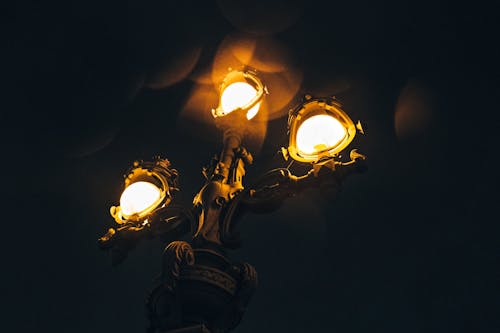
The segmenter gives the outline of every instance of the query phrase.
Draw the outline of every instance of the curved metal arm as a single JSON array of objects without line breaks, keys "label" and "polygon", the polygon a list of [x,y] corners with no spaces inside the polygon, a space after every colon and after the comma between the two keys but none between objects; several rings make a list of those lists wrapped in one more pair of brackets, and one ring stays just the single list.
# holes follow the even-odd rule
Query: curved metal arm
[{"label": "curved metal arm", "polygon": [[338,188],[343,180],[351,174],[364,172],[366,169],[365,161],[366,157],[353,150],[350,155],[352,160],[348,162],[341,162],[331,160],[319,165],[315,165],[307,174],[300,176],[295,176],[288,169],[284,168],[275,169],[268,172],[250,187],[247,188],[242,192],[233,200],[226,213],[222,222],[221,234],[221,238],[225,246],[232,248],[237,248],[240,244],[239,236],[235,231],[235,226],[238,219],[247,212],[260,213],[268,213],[279,208],[286,198],[293,196],[297,193],[307,188],[315,187],[319,187],[327,182]]},{"label": "curved metal arm", "polygon": [[162,208],[155,212],[149,219],[144,222],[136,222],[128,221],[116,228],[110,228],[107,233],[98,239],[99,247],[104,250],[111,250],[113,266],[120,263],[127,257],[129,251],[133,249],[143,238],[153,238],[158,237],[164,242],[169,242],[180,237],[185,234],[189,233],[194,223],[194,220],[192,212],[180,206],[171,205]]}]

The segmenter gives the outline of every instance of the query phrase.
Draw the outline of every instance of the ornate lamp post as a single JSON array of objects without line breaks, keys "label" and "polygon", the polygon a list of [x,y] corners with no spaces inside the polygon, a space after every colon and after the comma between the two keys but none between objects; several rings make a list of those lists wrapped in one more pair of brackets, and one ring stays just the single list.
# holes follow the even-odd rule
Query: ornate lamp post
[{"label": "ornate lamp post", "polygon": [[[233,262],[227,252],[240,246],[234,224],[246,212],[266,213],[277,208],[284,199],[305,188],[318,187],[325,182],[338,184],[350,174],[363,171],[365,157],[352,149],[349,161],[342,161],[339,154],[351,143],[357,132],[364,133],[359,122],[356,126],[334,98],[314,98],[307,96],[289,115],[289,147],[282,148],[283,156],[311,166],[310,171],[300,176],[293,175],[287,167],[270,170],[251,186],[244,187],[245,168],[253,162],[253,157],[242,145],[242,139],[252,126],[252,121],[267,93],[266,87],[253,71],[231,71],[221,85],[219,106],[212,111],[217,127],[223,131],[223,147],[219,157],[213,159],[208,167],[203,169],[206,182],[195,196],[191,207],[176,205],[173,195],[179,190],[177,182],[178,173],[167,160],[158,157],[151,162],[135,162],[125,176],[124,187],[119,206],[110,208],[117,225],[99,239],[100,247],[111,251],[114,263],[119,263],[141,238],[159,237],[167,244],[162,259],[161,275],[149,296],[146,304],[150,322],[149,333],[178,333],[199,332],[216,333],[229,332],[238,325],[257,285],[257,273],[250,264]],[[188,235],[188,241],[178,240]]]}]

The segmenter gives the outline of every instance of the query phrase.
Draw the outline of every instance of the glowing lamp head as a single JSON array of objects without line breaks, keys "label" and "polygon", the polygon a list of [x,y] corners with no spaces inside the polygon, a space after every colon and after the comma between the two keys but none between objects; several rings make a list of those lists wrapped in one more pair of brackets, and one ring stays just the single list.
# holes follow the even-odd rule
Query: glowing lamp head
[{"label": "glowing lamp head", "polygon": [[347,134],[346,128],[335,118],[328,115],[320,114],[311,117],[307,119],[298,126],[296,139],[297,151],[303,154],[317,154],[323,151],[334,148],[344,139]]},{"label": "glowing lamp head", "polygon": [[221,117],[238,110],[241,110],[246,113],[246,118],[249,120],[253,118],[259,111],[263,97],[266,92],[266,90],[262,83],[254,73],[249,71],[231,71],[226,77],[221,85],[219,105],[217,109],[213,109],[212,113],[214,117]]},{"label": "glowing lamp head", "polygon": [[110,212],[116,222],[120,224],[127,221],[140,222],[145,220],[156,210],[169,204],[171,200],[171,190],[177,190],[177,171],[170,168],[170,162],[165,159],[157,158],[152,162],[136,161],[125,177],[124,189],[120,198],[120,206],[115,206],[111,207]]},{"label": "glowing lamp head", "polygon": [[120,199],[120,205],[123,215],[128,216],[139,215],[145,211],[149,210],[157,202],[161,199],[161,190],[157,186],[152,183],[144,181],[138,181],[128,186],[123,192]]},{"label": "glowing lamp head", "polygon": [[[239,109],[243,109],[247,105],[257,96],[257,90],[251,85],[245,82],[235,82],[226,87],[226,88],[222,93],[220,101],[221,107],[225,115]],[[246,116],[248,120],[252,119],[258,112],[260,107],[261,102],[257,102],[255,105],[248,110]]]},{"label": "glowing lamp head", "polygon": [[291,111],[289,118],[289,146],[288,151],[291,157],[297,161],[313,163],[325,158],[330,158],[335,156],[348,146],[353,139],[356,133],[356,127],[352,121],[344,111],[340,108],[340,104],[334,100],[328,99],[312,99],[308,97],[305,102]]}]

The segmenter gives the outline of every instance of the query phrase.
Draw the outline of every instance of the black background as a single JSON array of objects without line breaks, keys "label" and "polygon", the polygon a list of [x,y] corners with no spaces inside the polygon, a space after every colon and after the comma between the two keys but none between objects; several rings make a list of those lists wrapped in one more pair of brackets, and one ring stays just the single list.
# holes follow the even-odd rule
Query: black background
[{"label": "black background", "polygon": [[[156,241],[142,243],[121,266],[112,267],[108,254],[99,251],[95,241],[113,222],[107,211],[120,195],[122,174],[134,159],[147,159],[158,154],[168,157],[181,172],[181,201],[188,203],[202,182],[201,168],[220,147],[216,130],[198,130],[180,115],[195,84],[191,75],[172,85],[151,89],[151,81],[160,65],[175,61],[183,49],[198,45],[201,53],[193,73],[209,67],[220,42],[230,33],[247,31],[286,45],[303,74],[299,91],[290,105],[297,103],[302,93],[338,94],[347,112],[364,123],[366,134],[355,143],[369,158],[369,172],[348,180],[335,200],[309,191],[289,200],[279,211],[265,216],[247,216],[242,223],[243,246],[233,257],[251,262],[259,272],[260,286],[237,332],[498,332],[498,176],[497,167],[499,119],[498,96],[498,13],[493,6],[471,3],[427,1],[351,2],[308,2],[188,1],[177,2],[93,1],[55,3],[21,2],[4,9],[2,138],[3,200],[3,328],[4,332],[143,332],[146,324],[142,302],[158,269],[163,245]],[[275,152],[286,143],[286,118],[270,121],[263,147],[255,152],[256,167],[249,171],[249,180],[268,168],[284,165]],[[399,131],[396,110],[415,101],[427,101],[415,111],[427,110],[429,117],[413,131]]]}]

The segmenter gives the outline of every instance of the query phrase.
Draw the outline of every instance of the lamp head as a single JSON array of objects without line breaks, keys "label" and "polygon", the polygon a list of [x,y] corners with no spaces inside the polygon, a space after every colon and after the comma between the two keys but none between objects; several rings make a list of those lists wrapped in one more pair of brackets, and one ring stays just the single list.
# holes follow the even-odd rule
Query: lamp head
[{"label": "lamp head", "polygon": [[145,221],[156,210],[169,204],[172,198],[172,192],[178,190],[177,180],[178,174],[177,170],[170,168],[170,162],[166,159],[156,158],[153,162],[136,161],[125,176],[124,189],[120,198],[120,205],[111,207],[110,212],[117,223],[121,224],[127,221],[138,222]]},{"label": "lamp head", "polygon": [[351,143],[355,136],[357,128],[362,133],[361,125],[355,125],[348,115],[341,109],[341,105],[335,99],[329,98],[316,98],[306,95],[305,101],[290,111],[288,123],[289,125],[289,142],[288,153],[295,160],[300,162],[313,163],[326,159],[335,157]]},{"label": "lamp head", "polygon": [[264,96],[267,92],[267,90],[256,74],[256,73],[250,70],[242,71],[235,70],[228,73],[221,84],[220,91],[219,104],[217,108],[212,110],[212,113],[215,118],[225,116],[230,113],[240,110],[246,113],[246,118],[249,120],[256,116],[259,110]]}]

